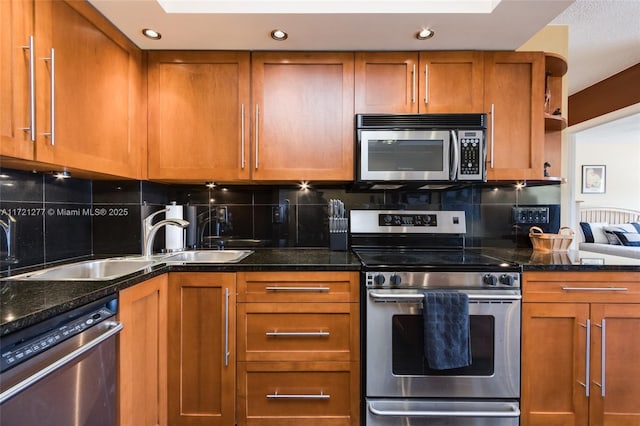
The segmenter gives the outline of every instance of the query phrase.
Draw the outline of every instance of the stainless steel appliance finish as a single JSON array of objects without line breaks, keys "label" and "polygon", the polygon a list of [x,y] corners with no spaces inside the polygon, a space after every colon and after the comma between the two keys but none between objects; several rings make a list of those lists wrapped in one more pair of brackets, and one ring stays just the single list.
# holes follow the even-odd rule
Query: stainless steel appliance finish
[{"label": "stainless steel appliance finish", "polygon": [[469,182],[486,180],[486,171],[485,167],[486,151],[485,144],[486,116],[482,114],[357,114],[356,119],[357,147],[357,183],[395,183],[401,185],[418,182]]},{"label": "stainless steel appliance finish", "polygon": [[117,422],[116,363],[116,336],[123,326],[114,320],[116,309],[116,298],[110,298],[60,316],[3,338],[1,356],[0,391],[0,418],[3,426],[32,426],[45,424],[55,426],[115,426]]},{"label": "stainless steel appliance finish", "polygon": [[[465,218],[462,212],[375,210],[377,211],[351,211],[352,244],[363,265],[362,280],[364,376],[364,416],[367,426],[424,425],[519,425],[521,295],[519,266],[464,247]],[[424,293],[428,290],[464,292],[469,300],[469,334],[471,345],[471,362],[469,366],[445,370],[431,369],[426,362],[423,314]]]}]

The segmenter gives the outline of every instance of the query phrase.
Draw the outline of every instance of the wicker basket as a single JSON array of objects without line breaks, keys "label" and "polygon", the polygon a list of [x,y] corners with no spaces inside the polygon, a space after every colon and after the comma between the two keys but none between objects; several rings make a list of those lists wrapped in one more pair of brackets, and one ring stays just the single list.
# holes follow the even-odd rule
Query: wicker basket
[{"label": "wicker basket", "polygon": [[573,230],[567,227],[560,228],[558,234],[544,233],[540,227],[534,226],[530,228],[529,235],[532,242],[534,251],[547,252],[567,251],[573,240],[574,234]]}]

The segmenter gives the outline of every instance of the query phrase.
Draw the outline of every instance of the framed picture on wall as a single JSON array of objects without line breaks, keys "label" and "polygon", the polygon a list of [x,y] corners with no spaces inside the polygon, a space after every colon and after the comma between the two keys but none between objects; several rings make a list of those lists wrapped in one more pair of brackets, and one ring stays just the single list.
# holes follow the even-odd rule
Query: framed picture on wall
[{"label": "framed picture on wall", "polygon": [[606,165],[582,165],[582,193],[605,193],[606,173]]}]

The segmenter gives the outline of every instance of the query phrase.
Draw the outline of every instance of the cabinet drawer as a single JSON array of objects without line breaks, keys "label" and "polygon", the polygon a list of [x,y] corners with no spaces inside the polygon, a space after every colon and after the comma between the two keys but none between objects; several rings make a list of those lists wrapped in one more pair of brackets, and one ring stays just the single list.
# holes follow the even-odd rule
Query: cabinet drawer
[{"label": "cabinet drawer", "polygon": [[281,304],[238,304],[238,352],[239,360],[252,361],[348,361],[357,359],[359,335],[358,305],[349,303],[303,304],[279,303]]},{"label": "cabinet drawer", "polygon": [[547,302],[602,303],[640,303],[640,273],[636,272],[524,272],[523,277],[523,302]]},{"label": "cabinet drawer", "polygon": [[359,295],[359,272],[241,272],[237,274],[238,284],[238,302],[357,302]]},{"label": "cabinet drawer", "polygon": [[358,363],[240,363],[238,365],[238,399],[238,425],[251,425],[298,426],[306,422],[315,426],[324,425],[359,425],[359,386]]}]

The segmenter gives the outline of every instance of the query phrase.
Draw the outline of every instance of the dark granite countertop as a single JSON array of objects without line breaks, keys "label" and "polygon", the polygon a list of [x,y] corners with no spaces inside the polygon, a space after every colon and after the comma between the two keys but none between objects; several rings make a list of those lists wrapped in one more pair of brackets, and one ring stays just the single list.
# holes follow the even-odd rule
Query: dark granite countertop
[{"label": "dark granite countertop", "polygon": [[349,251],[332,251],[325,249],[257,249],[254,253],[239,263],[227,264],[175,264],[169,265],[159,262],[156,266],[115,280],[105,281],[20,281],[9,278],[0,281],[0,337],[49,318],[58,314],[114,293],[161,274],[172,271],[214,272],[219,271],[274,271],[283,270],[300,271],[305,270],[328,271],[359,271],[361,266],[358,258]]},{"label": "dark granite countertop", "polygon": [[[238,263],[228,264],[168,264],[160,263],[152,268],[115,280],[105,281],[19,281],[8,278],[0,281],[0,337],[66,311],[114,293],[161,274],[172,271],[214,272],[219,271],[275,271],[280,270],[301,271],[306,270],[329,271],[358,271],[362,265],[352,252],[331,251],[326,249],[256,249],[252,255]],[[640,259],[635,259],[581,251],[572,251],[560,253],[544,253],[534,252],[530,249],[498,248],[482,248],[481,252],[521,265],[524,271],[631,271],[640,272]]]}]

